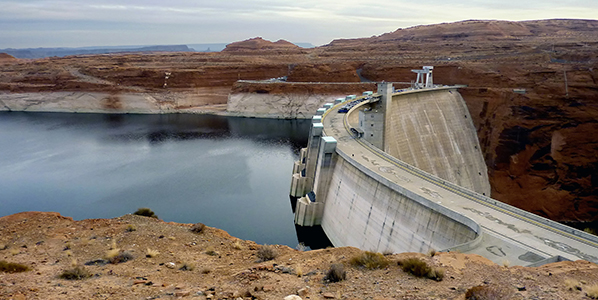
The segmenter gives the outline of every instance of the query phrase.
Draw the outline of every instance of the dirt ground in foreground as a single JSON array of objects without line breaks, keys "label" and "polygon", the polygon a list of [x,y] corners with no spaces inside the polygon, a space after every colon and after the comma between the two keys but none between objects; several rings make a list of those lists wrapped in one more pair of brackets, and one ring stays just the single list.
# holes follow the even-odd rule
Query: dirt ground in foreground
[{"label": "dirt ground in foreground", "polygon": [[[20,273],[0,273],[0,299],[282,299],[290,295],[300,295],[301,299],[464,299],[468,288],[481,285],[494,297],[482,299],[592,299],[585,295],[598,285],[598,266],[587,261],[561,262],[534,268],[499,266],[480,256],[455,253],[439,253],[435,255],[415,253],[390,254],[385,256],[391,263],[385,268],[373,270],[355,267],[349,263],[350,259],[362,253],[359,249],[349,247],[302,251],[279,245],[273,246],[279,255],[271,261],[259,262],[257,254],[261,246],[251,241],[240,240],[219,229],[206,227],[199,233],[191,232],[192,224],[167,223],[154,218],[130,215],[112,219],[93,219],[76,221],[55,213],[26,212],[0,218],[0,261],[25,264],[31,270]],[[434,268],[444,270],[444,279],[440,281],[416,277],[403,271],[397,262],[409,257],[419,258]],[[346,271],[346,280],[333,283],[324,282],[324,277],[333,263],[342,263]],[[72,269],[75,264],[81,266],[91,274],[90,278],[79,280],[66,280],[58,277],[65,270]],[[122,263],[101,265],[100,260],[109,256],[111,247],[113,254],[128,252],[133,258]],[[83,265],[94,260],[97,265]]]}]

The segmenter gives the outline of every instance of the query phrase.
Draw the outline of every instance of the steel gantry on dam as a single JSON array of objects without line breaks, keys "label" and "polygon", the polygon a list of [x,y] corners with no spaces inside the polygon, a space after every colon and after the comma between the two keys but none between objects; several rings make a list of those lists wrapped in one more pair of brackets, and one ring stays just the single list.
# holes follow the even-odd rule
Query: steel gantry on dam
[{"label": "steel gantry on dam", "polygon": [[295,223],[304,226],[321,225],[334,246],[352,246],[371,251],[386,252],[425,252],[432,250],[479,254],[499,264],[534,266],[557,261],[582,259],[598,264],[598,237],[516,208],[491,198],[487,176],[476,135],[469,114],[456,86],[437,86],[423,83],[419,88],[395,91],[390,84],[380,84],[376,94],[366,93],[360,97],[349,97],[324,105],[313,118],[308,147],[301,150],[301,160],[295,163],[291,195],[298,198],[295,211]]}]

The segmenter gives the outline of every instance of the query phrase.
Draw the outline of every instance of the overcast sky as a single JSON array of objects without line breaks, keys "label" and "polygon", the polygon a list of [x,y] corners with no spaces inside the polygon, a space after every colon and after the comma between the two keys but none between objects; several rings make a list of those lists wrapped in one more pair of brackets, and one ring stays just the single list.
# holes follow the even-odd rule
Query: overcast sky
[{"label": "overcast sky", "polygon": [[114,45],[138,45],[227,43],[259,36],[269,40],[284,39],[293,42],[309,42],[315,45],[322,45],[338,38],[368,37],[411,26],[474,19],[525,20],[556,18],[598,19],[598,0],[436,0],[380,0],[373,2],[350,0],[209,0],[101,0],[0,0],[0,48],[105,46]]}]

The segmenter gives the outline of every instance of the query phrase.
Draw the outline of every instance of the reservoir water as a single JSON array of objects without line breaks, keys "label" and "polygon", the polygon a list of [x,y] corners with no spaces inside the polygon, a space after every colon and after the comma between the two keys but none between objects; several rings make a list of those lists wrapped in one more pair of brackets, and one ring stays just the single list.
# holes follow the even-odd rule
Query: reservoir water
[{"label": "reservoir water", "polygon": [[204,115],[117,115],[3,112],[0,116],[0,216],[26,211],[54,211],[77,220],[91,218],[111,218],[134,212],[138,207],[150,207],[162,220],[186,223],[199,222],[228,231],[231,235],[263,244],[283,244],[295,247],[298,243],[288,194],[293,163],[298,157],[299,148],[307,143],[309,120],[280,120],[224,117]]}]

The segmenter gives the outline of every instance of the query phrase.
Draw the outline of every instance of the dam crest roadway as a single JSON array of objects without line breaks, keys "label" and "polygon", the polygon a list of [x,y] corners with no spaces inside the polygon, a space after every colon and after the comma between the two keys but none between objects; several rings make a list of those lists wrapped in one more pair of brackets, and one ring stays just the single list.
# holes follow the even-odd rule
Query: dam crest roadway
[{"label": "dam crest roadway", "polygon": [[[598,237],[516,208],[489,197],[490,187],[476,132],[462,97],[458,92],[459,86],[440,86],[431,84],[432,67],[419,71],[418,80],[410,89],[395,91],[390,83],[379,83],[377,93],[367,92],[361,97],[351,95],[326,104],[313,117],[308,146],[301,151],[301,160],[295,163],[290,195],[296,200],[295,223],[301,226],[320,225],[334,246],[351,246],[370,251],[383,252],[403,252],[454,251],[481,255],[498,264],[537,266],[552,262],[583,259],[598,264]],[[420,74],[430,76],[430,82],[420,82]]]}]

